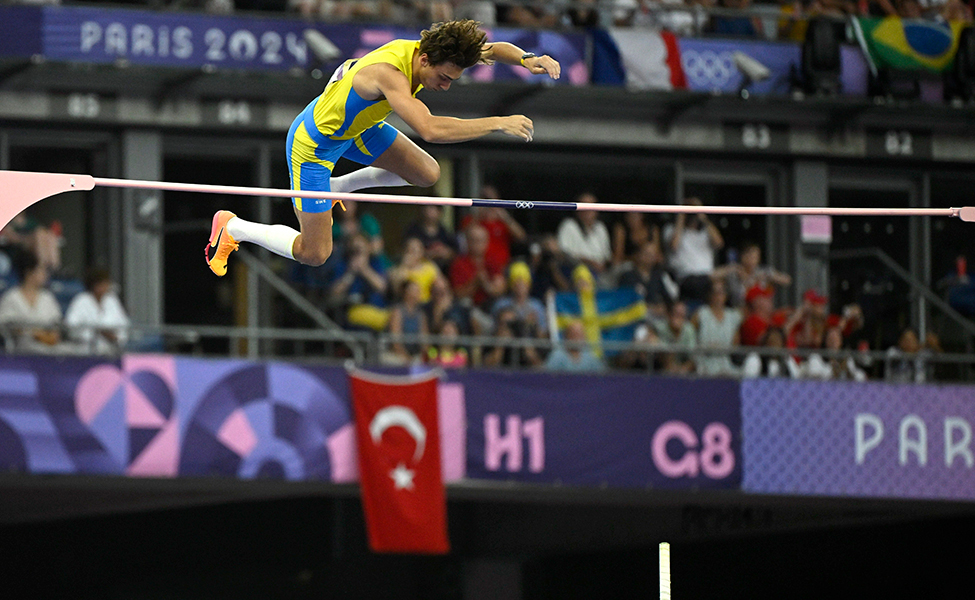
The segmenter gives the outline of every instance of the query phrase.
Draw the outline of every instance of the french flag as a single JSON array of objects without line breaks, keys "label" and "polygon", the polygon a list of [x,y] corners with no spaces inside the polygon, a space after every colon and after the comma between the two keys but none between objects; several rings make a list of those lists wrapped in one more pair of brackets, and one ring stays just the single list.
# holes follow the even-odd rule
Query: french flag
[{"label": "french flag", "polygon": [[593,30],[594,52],[593,81],[598,84],[622,85],[635,90],[670,90],[687,88],[687,82],[683,71],[677,37],[672,32],[625,28],[611,28],[607,30]]}]

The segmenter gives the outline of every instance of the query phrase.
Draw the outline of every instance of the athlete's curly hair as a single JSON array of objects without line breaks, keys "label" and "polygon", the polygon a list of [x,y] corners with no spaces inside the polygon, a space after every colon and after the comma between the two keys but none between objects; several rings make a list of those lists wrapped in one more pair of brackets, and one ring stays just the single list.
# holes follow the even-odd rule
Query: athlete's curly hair
[{"label": "athlete's curly hair", "polygon": [[419,50],[419,54],[427,54],[430,64],[434,66],[446,63],[452,63],[464,69],[472,67],[480,62],[483,48],[486,40],[486,33],[479,29],[481,23],[471,20],[459,20],[432,24],[430,29],[422,30]]}]

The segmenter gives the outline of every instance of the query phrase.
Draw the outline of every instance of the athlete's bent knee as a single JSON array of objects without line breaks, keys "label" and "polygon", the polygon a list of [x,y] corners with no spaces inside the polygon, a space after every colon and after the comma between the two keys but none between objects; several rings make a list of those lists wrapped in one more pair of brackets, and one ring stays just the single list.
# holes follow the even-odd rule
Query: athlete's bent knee
[{"label": "athlete's bent knee", "polygon": [[418,187],[431,187],[440,179],[441,169],[439,164],[436,160],[432,159],[425,162],[421,168],[417,172],[411,184]]},{"label": "athlete's bent knee", "polygon": [[295,259],[299,262],[306,265],[315,267],[323,265],[329,257],[332,251],[332,244],[330,243],[322,244],[311,248],[303,247],[295,253]]}]

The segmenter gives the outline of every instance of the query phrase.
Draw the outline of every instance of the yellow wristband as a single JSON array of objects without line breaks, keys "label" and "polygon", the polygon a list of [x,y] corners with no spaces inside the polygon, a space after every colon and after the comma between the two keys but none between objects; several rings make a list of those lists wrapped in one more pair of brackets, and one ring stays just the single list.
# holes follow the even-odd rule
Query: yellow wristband
[{"label": "yellow wristband", "polygon": [[520,60],[522,66],[527,68],[527,64],[526,66],[525,61],[527,58],[537,58],[537,57],[534,53],[528,52],[524,54],[523,54]]}]

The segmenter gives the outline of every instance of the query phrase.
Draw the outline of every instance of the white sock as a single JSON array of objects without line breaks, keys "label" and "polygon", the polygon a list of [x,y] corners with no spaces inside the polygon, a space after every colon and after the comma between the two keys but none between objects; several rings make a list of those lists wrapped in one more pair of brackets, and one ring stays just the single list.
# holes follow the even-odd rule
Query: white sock
[{"label": "white sock", "polygon": [[375,167],[368,166],[339,177],[333,177],[330,181],[331,191],[346,193],[368,188],[379,187],[395,187],[409,185],[406,180],[392,172]]},{"label": "white sock", "polygon": [[233,217],[227,223],[226,229],[233,239],[239,242],[248,242],[256,244],[279,255],[294,260],[293,246],[299,232],[290,227],[283,225],[268,225],[246,221],[238,217]]}]

